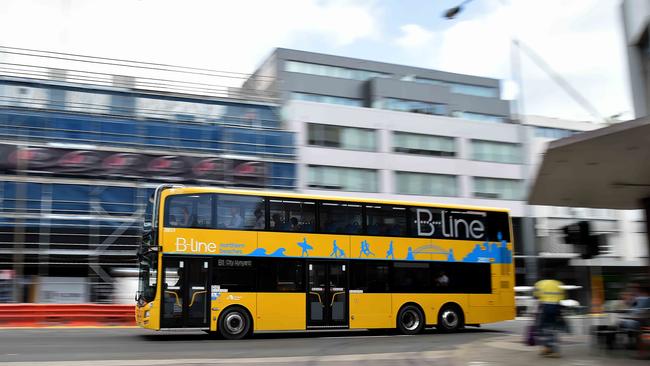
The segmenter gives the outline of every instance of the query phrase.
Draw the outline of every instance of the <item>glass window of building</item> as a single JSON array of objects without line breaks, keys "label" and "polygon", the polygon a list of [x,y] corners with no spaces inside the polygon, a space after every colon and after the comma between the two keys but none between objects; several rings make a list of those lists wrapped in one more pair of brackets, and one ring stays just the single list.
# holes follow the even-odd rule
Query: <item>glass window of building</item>
[{"label": "glass window of building", "polygon": [[373,102],[373,108],[385,109],[389,110],[409,112],[426,114],[437,115],[446,115],[447,111],[446,105],[434,103],[418,101],[407,100],[395,98],[382,98]]},{"label": "glass window of building", "polygon": [[357,69],[326,65],[316,64],[304,62],[287,60],[285,63],[285,71],[330,77],[358,80],[364,81],[374,77],[389,77],[389,74],[379,72]]},{"label": "glass window of building", "polygon": [[341,105],[360,107],[364,105],[360,99],[341,97],[309,93],[293,92],[291,94],[291,99],[296,100],[308,101],[321,103]]},{"label": "glass window of building", "polygon": [[418,83],[434,85],[445,86],[449,85],[449,83],[444,81],[433,79],[417,77],[416,78],[415,76],[414,81]]},{"label": "glass window of building", "polygon": [[474,189],[474,196],[481,198],[489,198],[511,200],[520,200],[524,199],[524,185],[521,180],[481,177],[473,177]]},{"label": "glass window of building", "polygon": [[456,154],[455,138],[451,137],[409,133],[397,131],[393,133],[393,148],[394,152],[425,155],[452,157]]},{"label": "glass window of building", "polygon": [[505,117],[501,116],[471,112],[466,112],[456,111],[451,114],[455,117],[462,118],[470,120],[485,122],[504,123],[505,121]]},{"label": "glass window of building", "polygon": [[412,172],[400,172],[395,172],[396,184],[396,193],[403,194],[423,195],[432,196],[458,196],[457,177],[453,175],[416,173]]},{"label": "glass window of building", "polygon": [[316,124],[308,124],[308,144],[317,146],[334,147],[353,150],[368,151],[376,151],[376,135],[375,130],[358,128],[347,127]]},{"label": "glass window of building", "polygon": [[425,84],[445,86],[449,86],[452,93],[476,96],[483,97],[494,98],[498,97],[498,88],[494,87],[474,85],[471,84],[457,83],[439,80],[426,78],[417,77],[413,80],[416,82]]},{"label": "glass window of building", "polygon": [[481,86],[468,84],[454,83],[450,83],[452,93],[468,95],[477,96],[481,97],[494,98],[498,97],[498,89],[494,87]]},{"label": "glass window of building", "polygon": [[534,127],[535,135],[537,137],[547,138],[552,139],[558,139],[570,136],[578,132],[571,130],[556,128],[544,127]]},{"label": "glass window of building", "polygon": [[516,143],[508,143],[492,141],[476,140],[471,140],[472,152],[472,159],[482,161],[486,161],[503,163],[518,164],[523,162],[521,145]]},{"label": "glass window of building", "polygon": [[311,165],[308,168],[308,187],[314,188],[329,189],[363,192],[378,192],[378,174],[376,170],[368,169],[340,167]]}]

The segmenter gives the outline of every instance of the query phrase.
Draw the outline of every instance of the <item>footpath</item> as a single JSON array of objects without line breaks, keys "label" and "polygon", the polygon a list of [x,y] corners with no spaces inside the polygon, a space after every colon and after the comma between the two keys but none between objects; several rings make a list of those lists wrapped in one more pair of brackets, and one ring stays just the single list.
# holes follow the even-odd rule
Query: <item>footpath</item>
[{"label": "footpath", "polygon": [[599,365],[605,366],[650,365],[650,349],[641,357],[637,350],[607,350],[596,346],[586,329],[582,327],[581,320],[572,321],[576,325],[574,334],[564,334],[560,336],[560,358],[541,357],[540,353],[542,346],[529,346],[524,343],[523,331],[525,327],[521,328],[515,333],[481,340],[459,346],[452,357],[454,365],[473,366],[511,365],[515,366],[558,365],[586,366]]}]

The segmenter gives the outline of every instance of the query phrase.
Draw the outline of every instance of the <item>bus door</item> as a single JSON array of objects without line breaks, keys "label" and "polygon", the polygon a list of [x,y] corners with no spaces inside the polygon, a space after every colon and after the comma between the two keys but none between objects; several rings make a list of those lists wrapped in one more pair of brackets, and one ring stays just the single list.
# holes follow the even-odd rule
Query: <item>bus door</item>
[{"label": "bus door", "polygon": [[208,288],[209,260],[202,258],[175,258],[163,257],[163,294],[161,328],[168,328],[191,327],[198,328],[204,328],[209,326],[209,305]]},{"label": "bus door", "polygon": [[307,310],[307,328],[314,328],[323,327],[334,328],[339,327],[344,328],[348,327],[348,270],[346,262],[314,261],[308,263]]}]

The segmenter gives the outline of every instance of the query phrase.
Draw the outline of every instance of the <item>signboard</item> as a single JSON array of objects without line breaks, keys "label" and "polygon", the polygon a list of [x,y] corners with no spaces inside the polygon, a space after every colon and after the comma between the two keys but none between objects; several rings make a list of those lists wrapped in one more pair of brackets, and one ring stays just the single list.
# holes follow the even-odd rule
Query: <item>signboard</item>
[{"label": "signboard", "polygon": [[264,186],[267,174],[265,162],[256,161],[227,159],[216,157],[185,156],[174,154],[158,155],[99,150],[45,147],[20,147],[8,144],[0,144],[0,172],[14,172],[24,170],[34,173],[45,173],[51,175],[102,177],[123,177],[157,181],[185,182],[186,181],[219,183],[241,185]]}]

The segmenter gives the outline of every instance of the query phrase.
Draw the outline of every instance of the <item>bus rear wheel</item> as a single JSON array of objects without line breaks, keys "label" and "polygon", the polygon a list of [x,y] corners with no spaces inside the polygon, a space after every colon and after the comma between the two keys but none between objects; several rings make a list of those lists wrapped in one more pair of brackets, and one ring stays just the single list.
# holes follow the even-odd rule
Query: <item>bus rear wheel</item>
[{"label": "bus rear wheel", "polygon": [[439,312],[438,317],[437,328],[445,332],[453,332],[463,328],[464,326],[464,318],[463,313],[459,306],[452,304],[448,304],[443,306]]},{"label": "bus rear wheel", "polygon": [[421,310],[417,307],[413,305],[406,305],[400,309],[397,319],[397,327],[399,331],[403,334],[407,335],[411,335],[419,333],[423,330],[425,325],[424,316]]},{"label": "bus rear wheel", "polygon": [[244,338],[251,332],[252,320],[246,310],[240,307],[236,306],[227,309],[220,314],[218,322],[218,332],[226,339],[235,340]]}]

